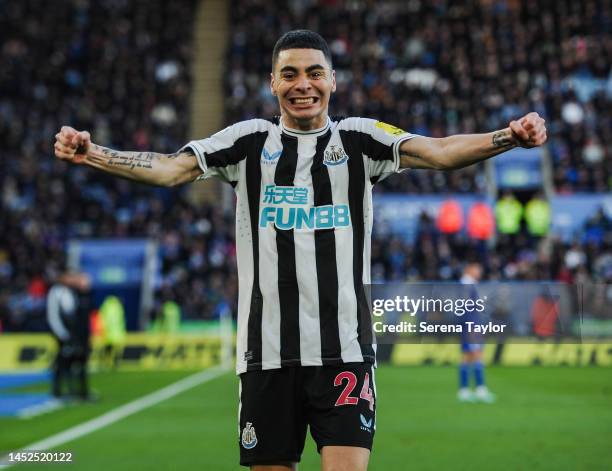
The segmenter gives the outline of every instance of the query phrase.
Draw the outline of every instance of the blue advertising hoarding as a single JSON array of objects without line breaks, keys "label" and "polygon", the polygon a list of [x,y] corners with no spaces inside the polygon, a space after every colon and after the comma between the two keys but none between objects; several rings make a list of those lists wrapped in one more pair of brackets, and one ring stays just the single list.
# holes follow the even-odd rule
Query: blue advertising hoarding
[{"label": "blue advertising hoarding", "polygon": [[94,305],[98,308],[107,296],[115,295],[121,300],[125,310],[127,329],[132,331],[141,329],[145,326],[147,310],[151,308],[154,281],[158,276],[159,268],[157,246],[154,242],[146,239],[95,239],[91,240],[74,240],[69,243],[69,263],[72,268],[88,273],[92,280],[92,293]]}]

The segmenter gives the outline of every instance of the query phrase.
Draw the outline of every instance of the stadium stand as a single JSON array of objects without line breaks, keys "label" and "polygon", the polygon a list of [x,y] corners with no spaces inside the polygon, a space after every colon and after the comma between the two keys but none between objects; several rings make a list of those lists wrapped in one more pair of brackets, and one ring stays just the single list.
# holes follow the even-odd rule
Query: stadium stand
[{"label": "stadium stand", "polygon": [[187,141],[191,79],[190,75],[192,18],[195,1],[134,3],[125,1],[75,2],[61,1],[40,16],[44,1],[31,0],[6,4],[0,13],[2,70],[0,74],[0,138],[3,142],[1,187],[0,236],[0,314],[5,330],[45,330],[43,310],[48,280],[63,267],[67,240],[76,237],[154,237],[162,243],[163,285],[170,285],[173,297],[182,301],[184,315],[201,318],[212,315],[219,299],[235,300],[235,293],[218,278],[234,280],[233,221],[211,206],[197,207],[189,203],[184,190],[155,189],[108,177],[86,168],[72,168],[52,158],[52,138],[63,122],[91,130],[97,142],[116,148],[174,151]]},{"label": "stadium stand", "polygon": [[[389,122],[414,133],[437,137],[458,133],[481,132],[505,127],[510,120],[532,110],[545,117],[549,131],[549,147],[554,163],[554,182],[558,191],[608,191],[610,186],[611,98],[609,67],[612,57],[612,39],[609,34],[612,20],[610,5],[592,0],[583,2],[561,1],[552,3],[519,1],[456,2],[396,1],[241,1],[233,1],[231,10],[234,29],[228,54],[227,95],[227,123],[256,116],[270,116],[276,113],[275,99],[267,92],[271,50],[277,37],[290,28],[305,27],[319,31],[330,43],[337,75],[338,88],[331,105],[332,113],[343,116],[369,116]],[[483,192],[485,184],[481,166],[447,174],[428,172],[407,172],[399,178],[389,179],[381,185],[386,191],[416,192],[449,191],[462,193]]]},{"label": "stadium stand", "polygon": [[[179,301],[185,318],[208,319],[227,303],[235,313],[237,287],[233,216],[212,205],[193,205],[183,190],[155,189],[108,177],[85,168],[73,168],[52,158],[52,137],[63,123],[90,130],[95,141],[115,148],[174,151],[187,141],[191,84],[193,0],[136,2],[117,0],[57,2],[41,16],[42,0],[26,0],[4,4],[0,16],[1,58],[0,83],[1,196],[0,227],[0,320],[5,330],[45,330],[43,309],[48,280],[63,267],[67,240],[76,237],[149,237],[160,241],[162,268],[157,297]],[[302,26],[320,31],[332,47],[339,86],[331,105],[334,114],[377,117],[411,131],[434,136],[496,129],[526,111],[535,110],[547,119],[552,186],[558,194],[610,191],[612,142],[610,66],[612,59],[612,12],[607,1],[558,1],[545,8],[536,2],[467,2],[294,0],[290,1],[236,0],[229,4],[231,35],[226,64],[226,122],[277,114],[276,104],[269,92],[270,51],[281,32]],[[378,280],[457,279],[464,259],[479,257],[486,262],[488,279],[612,280],[611,220],[602,208],[578,227],[573,237],[530,238],[523,227],[516,237],[498,237],[492,242],[472,240],[462,232],[443,235],[425,212],[419,219],[414,240],[381,234],[372,242],[373,279]],[[379,192],[485,194],[486,187],[484,165],[450,173],[410,171],[381,183]]]}]

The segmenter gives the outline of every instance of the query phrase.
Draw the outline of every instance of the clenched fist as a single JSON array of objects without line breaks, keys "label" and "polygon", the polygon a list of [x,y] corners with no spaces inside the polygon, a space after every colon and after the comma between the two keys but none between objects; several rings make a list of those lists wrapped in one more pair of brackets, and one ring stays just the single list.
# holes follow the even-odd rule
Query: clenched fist
[{"label": "clenched fist", "polygon": [[60,131],[60,132],[55,135],[56,140],[54,145],[55,155],[57,158],[78,164],[83,163],[92,144],[91,141],[90,133],[86,131],[78,131],[71,127],[67,126],[63,126]]},{"label": "clenched fist", "polygon": [[545,123],[545,120],[539,116],[537,112],[532,112],[515,121],[511,121],[509,126],[516,144],[521,147],[530,148],[542,145],[546,142],[547,138]]}]

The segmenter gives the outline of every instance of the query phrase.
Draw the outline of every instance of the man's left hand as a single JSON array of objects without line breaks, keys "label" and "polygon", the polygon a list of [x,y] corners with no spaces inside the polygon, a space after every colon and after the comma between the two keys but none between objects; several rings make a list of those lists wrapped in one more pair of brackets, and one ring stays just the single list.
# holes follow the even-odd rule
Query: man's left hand
[{"label": "man's left hand", "polygon": [[542,145],[546,142],[547,138],[545,123],[545,120],[539,116],[537,112],[531,112],[518,120],[510,122],[509,126],[517,146],[526,148],[530,148]]}]

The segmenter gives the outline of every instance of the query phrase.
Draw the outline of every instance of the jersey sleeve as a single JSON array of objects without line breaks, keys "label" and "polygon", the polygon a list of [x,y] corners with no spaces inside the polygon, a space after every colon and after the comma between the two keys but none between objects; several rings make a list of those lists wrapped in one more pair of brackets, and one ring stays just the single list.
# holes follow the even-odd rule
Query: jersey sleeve
[{"label": "jersey sleeve", "polygon": [[401,143],[416,136],[390,124],[380,121],[370,119],[360,118],[360,125],[362,132],[368,136],[364,143],[364,153],[368,160],[368,168],[370,179],[373,183],[377,183],[392,174],[401,172],[399,149]]},{"label": "jersey sleeve", "polygon": [[197,140],[192,140],[182,147],[180,151],[188,149],[192,151],[195,155],[202,174],[197,177],[196,181],[202,180],[214,177],[226,182],[234,184],[238,181],[240,173],[239,167],[241,162],[246,158],[246,152],[244,144],[244,138],[248,131],[248,122],[241,122],[230,126],[205,139]]}]

